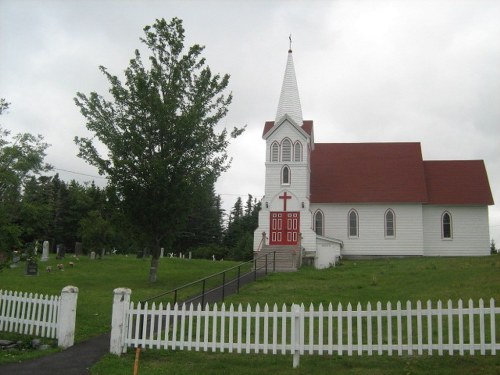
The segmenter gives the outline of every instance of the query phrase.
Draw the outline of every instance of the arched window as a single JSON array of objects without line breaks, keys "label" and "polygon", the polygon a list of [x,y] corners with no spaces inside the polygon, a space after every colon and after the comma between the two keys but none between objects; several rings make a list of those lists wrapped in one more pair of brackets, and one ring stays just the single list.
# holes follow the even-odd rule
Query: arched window
[{"label": "arched window", "polygon": [[292,161],[291,160],[291,150],[292,146],[291,145],[291,141],[288,139],[284,139],[282,143],[282,157],[281,161],[286,162]]},{"label": "arched window", "polygon": [[322,212],[323,211],[317,210],[314,216],[314,230],[317,235],[323,236],[324,234],[324,216]]},{"label": "arched window", "polygon": [[294,145],[294,161],[297,162],[301,162],[302,160],[302,145],[298,140]]},{"label": "arched window", "polygon": [[359,235],[359,230],[358,225],[359,223],[357,211],[353,209],[349,211],[348,216],[348,236],[351,238],[357,238]]},{"label": "arched window", "polygon": [[291,169],[287,166],[283,166],[281,176],[282,176],[281,181],[282,184],[285,185],[289,185],[291,181],[290,170]]},{"label": "arched window", "polygon": [[273,142],[273,143],[271,146],[271,162],[278,162],[279,160],[279,146],[277,142]]},{"label": "arched window", "polygon": [[385,214],[385,236],[388,237],[395,237],[395,215],[393,210],[392,209],[388,209]]},{"label": "arched window", "polygon": [[451,239],[452,237],[452,220],[451,215],[449,212],[445,211],[442,216],[442,238],[445,239]]}]

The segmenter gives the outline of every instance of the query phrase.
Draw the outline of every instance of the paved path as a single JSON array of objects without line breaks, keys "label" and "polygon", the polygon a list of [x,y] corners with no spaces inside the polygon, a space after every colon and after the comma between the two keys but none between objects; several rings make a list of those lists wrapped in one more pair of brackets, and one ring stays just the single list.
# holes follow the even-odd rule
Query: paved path
[{"label": "paved path", "polygon": [[[19,363],[13,363],[0,365],[0,375],[6,375],[86,375],[90,374],[89,368],[99,361],[103,356],[109,352],[110,338],[110,334],[105,334],[82,342],[78,343],[69,349],[32,360]],[[206,293],[204,299],[204,303],[212,303],[221,301],[223,296],[222,291],[220,287]],[[241,276],[240,286],[254,281],[255,276],[253,272]],[[236,293],[236,283],[233,283],[224,288],[224,296]],[[188,301],[196,303],[201,302],[201,295]],[[265,275],[262,273],[258,273],[258,278]]]}]

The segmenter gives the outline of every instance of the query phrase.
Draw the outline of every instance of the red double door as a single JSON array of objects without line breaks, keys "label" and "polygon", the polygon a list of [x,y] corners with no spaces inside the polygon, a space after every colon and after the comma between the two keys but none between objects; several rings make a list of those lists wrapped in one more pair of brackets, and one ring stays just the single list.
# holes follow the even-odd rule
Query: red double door
[{"label": "red double door", "polygon": [[300,225],[299,227],[300,219],[300,212],[270,212],[270,234],[269,245],[292,245],[297,244],[298,240]]}]

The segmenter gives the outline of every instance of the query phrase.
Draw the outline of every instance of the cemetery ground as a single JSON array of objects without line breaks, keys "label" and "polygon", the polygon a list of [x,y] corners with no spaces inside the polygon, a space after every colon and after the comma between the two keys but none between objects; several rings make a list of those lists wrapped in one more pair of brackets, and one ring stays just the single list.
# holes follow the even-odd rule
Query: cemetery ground
[{"label": "cemetery ground", "polygon": [[[334,268],[320,270],[304,267],[297,272],[274,274],[242,288],[240,294],[226,297],[226,303],[277,304],[303,303],[307,306],[332,303],[358,303],[395,302],[438,300],[448,301],[490,299],[500,300],[500,255],[487,257],[463,258],[419,258],[364,260],[349,260]],[[262,374],[322,374],[326,373],[355,374],[500,374],[500,356],[464,355],[401,356],[376,355],[371,356],[303,355],[298,369],[292,369],[290,355],[212,353],[146,349],[141,355],[139,367],[142,374]],[[76,262],[74,268],[59,272],[45,273],[44,263],[40,262],[40,277],[25,277],[22,269],[4,270],[0,275],[2,289],[7,289],[57,294],[66,285],[79,286],[76,334],[76,342],[110,331],[112,290],[117,287],[132,288],[132,300],[137,301],[229,267],[236,263],[198,260],[162,259],[159,271],[159,283],[149,284],[147,280],[149,261],[120,256],[111,256],[94,262],[84,257]],[[94,375],[131,374],[136,353],[130,348],[128,353],[119,357],[107,354],[91,370]],[[496,323],[496,335],[500,338],[500,322]],[[0,361],[5,361],[5,353],[0,353]],[[62,261],[49,261],[53,266]],[[71,260],[67,257],[64,264]]]}]

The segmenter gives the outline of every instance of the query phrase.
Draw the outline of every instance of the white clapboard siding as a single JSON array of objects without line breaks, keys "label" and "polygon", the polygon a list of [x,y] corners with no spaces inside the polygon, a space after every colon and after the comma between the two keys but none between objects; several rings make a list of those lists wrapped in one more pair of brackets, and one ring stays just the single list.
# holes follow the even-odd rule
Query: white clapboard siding
[{"label": "white clapboard siding", "polygon": [[30,293],[24,293],[13,291],[4,291],[0,290],[0,331],[11,332],[50,338],[57,338],[57,324],[60,302],[60,296],[55,296],[41,295]]},{"label": "white clapboard siding", "polygon": [[379,302],[372,306],[369,302],[364,309],[360,304],[343,306],[339,303],[335,308],[331,303],[325,308],[320,304],[317,309],[311,304],[307,309],[304,305],[280,306],[256,305],[255,307],[238,305],[205,306],[158,304],[138,306],[131,302],[125,315],[123,351],[128,347],[162,348],[176,350],[217,351],[234,353],[294,354],[294,366],[298,361],[298,356],[306,354],[333,355],[421,355],[488,354],[495,355],[500,346],[496,337],[496,320],[500,311],[495,305],[495,300],[491,299],[486,307],[482,299],[475,305],[471,299],[465,304],[460,300],[454,304],[451,300],[444,304],[440,301],[434,304],[430,301],[413,303],[409,301],[404,304],[397,302],[395,306],[389,302],[384,306]]}]

